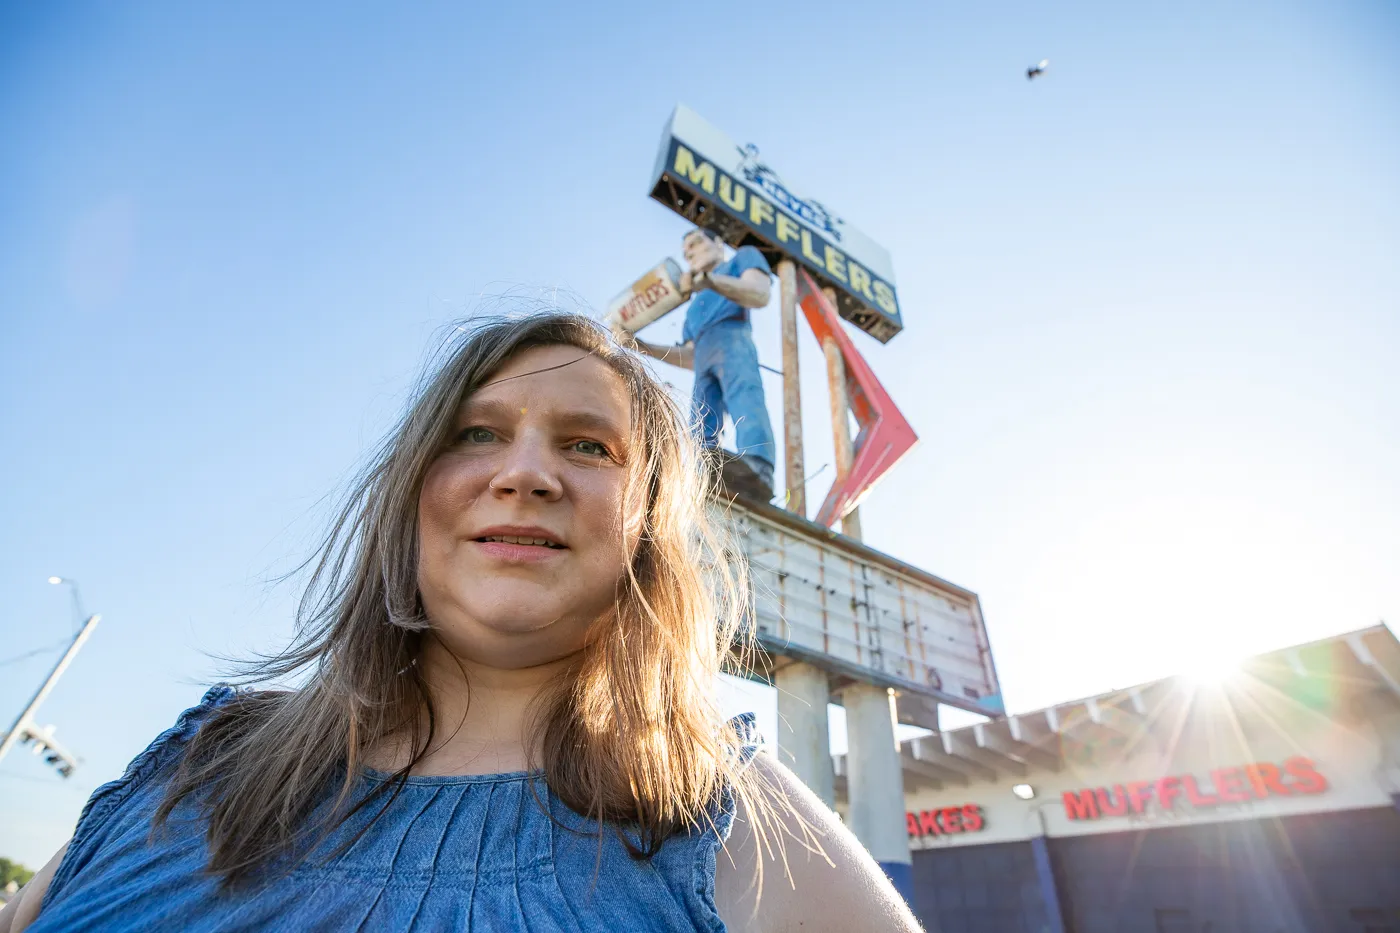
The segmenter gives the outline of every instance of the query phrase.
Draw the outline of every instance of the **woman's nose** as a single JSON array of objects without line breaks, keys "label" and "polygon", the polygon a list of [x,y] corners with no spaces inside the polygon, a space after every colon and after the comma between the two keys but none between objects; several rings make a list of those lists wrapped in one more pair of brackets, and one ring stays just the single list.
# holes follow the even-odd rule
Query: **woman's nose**
[{"label": "woman's nose", "polygon": [[521,438],[510,445],[500,469],[489,485],[492,491],[498,497],[536,498],[549,502],[562,496],[562,487],[552,450],[548,445],[533,439]]}]

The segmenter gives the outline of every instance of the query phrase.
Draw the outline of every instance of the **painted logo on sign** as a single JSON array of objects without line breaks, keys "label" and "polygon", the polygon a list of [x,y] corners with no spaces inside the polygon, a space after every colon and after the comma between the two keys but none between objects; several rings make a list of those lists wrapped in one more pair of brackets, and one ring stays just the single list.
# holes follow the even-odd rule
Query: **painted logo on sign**
[{"label": "painted logo on sign", "polygon": [[759,149],[755,144],[750,143],[738,148],[742,160],[740,168],[746,180],[768,193],[781,207],[812,225],[830,234],[832,239],[839,243],[842,239],[842,234],[838,227],[844,225],[844,221],[833,215],[817,200],[799,198],[787,189],[775,171],[759,160]]}]

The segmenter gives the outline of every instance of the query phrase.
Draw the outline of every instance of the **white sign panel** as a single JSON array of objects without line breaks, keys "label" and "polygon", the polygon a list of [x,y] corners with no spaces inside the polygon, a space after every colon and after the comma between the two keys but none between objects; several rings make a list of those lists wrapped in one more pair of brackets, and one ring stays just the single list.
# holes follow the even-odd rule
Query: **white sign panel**
[{"label": "white sign panel", "polygon": [[990,716],[1003,715],[1004,707],[977,596],[870,549],[826,534],[826,529],[774,509],[729,509],[728,523],[749,565],[753,585],[754,623],[760,643],[772,652],[809,661],[820,668]]}]

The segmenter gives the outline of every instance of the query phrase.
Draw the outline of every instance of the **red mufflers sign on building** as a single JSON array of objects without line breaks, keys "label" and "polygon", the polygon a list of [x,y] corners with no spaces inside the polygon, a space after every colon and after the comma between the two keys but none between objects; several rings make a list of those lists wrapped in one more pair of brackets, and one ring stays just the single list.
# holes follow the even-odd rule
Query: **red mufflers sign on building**
[{"label": "red mufflers sign on building", "polygon": [[1063,802],[1067,817],[1072,820],[1087,820],[1143,813],[1153,801],[1161,810],[1170,811],[1180,802],[1187,802],[1194,810],[1272,798],[1318,794],[1328,789],[1328,781],[1316,769],[1312,760],[1304,757],[1292,757],[1282,764],[1262,763],[1215,769],[1204,780],[1189,774],[1166,776],[1153,780],[1063,792]]},{"label": "red mufflers sign on building", "polygon": [[985,818],[981,807],[971,803],[965,805],[925,810],[919,812],[907,811],[906,816],[908,835],[913,836],[938,836],[981,831],[985,826]]}]

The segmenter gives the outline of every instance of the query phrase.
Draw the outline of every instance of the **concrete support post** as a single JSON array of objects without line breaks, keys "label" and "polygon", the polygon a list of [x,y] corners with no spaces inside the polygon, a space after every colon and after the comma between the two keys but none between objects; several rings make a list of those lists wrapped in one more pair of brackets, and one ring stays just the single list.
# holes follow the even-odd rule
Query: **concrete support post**
[{"label": "concrete support post", "polygon": [[912,903],[912,871],[904,808],[904,794],[901,759],[895,736],[895,711],[893,694],[889,689],[865,684],[857,684],[843,689],[842,696],[847,715],[849,790],[849,827],[885,871],[907,902]]},{"label": "concrete support post", "polygon": [[786,765],[829,807],[835,806],[834,781],[828,723],[829,682],[827,673],[806,663],[794,662],[778,670],[775,675],[777,698],[779,760]]},{"label": "concrete support post", "polygon": [[783,416],[785,463],[786,509],[805,518],[805,473],[801,409],[797,314],[798,296],[795,264],[790,260],[781,260],[777,267],[780,289],[783,385]]}]

